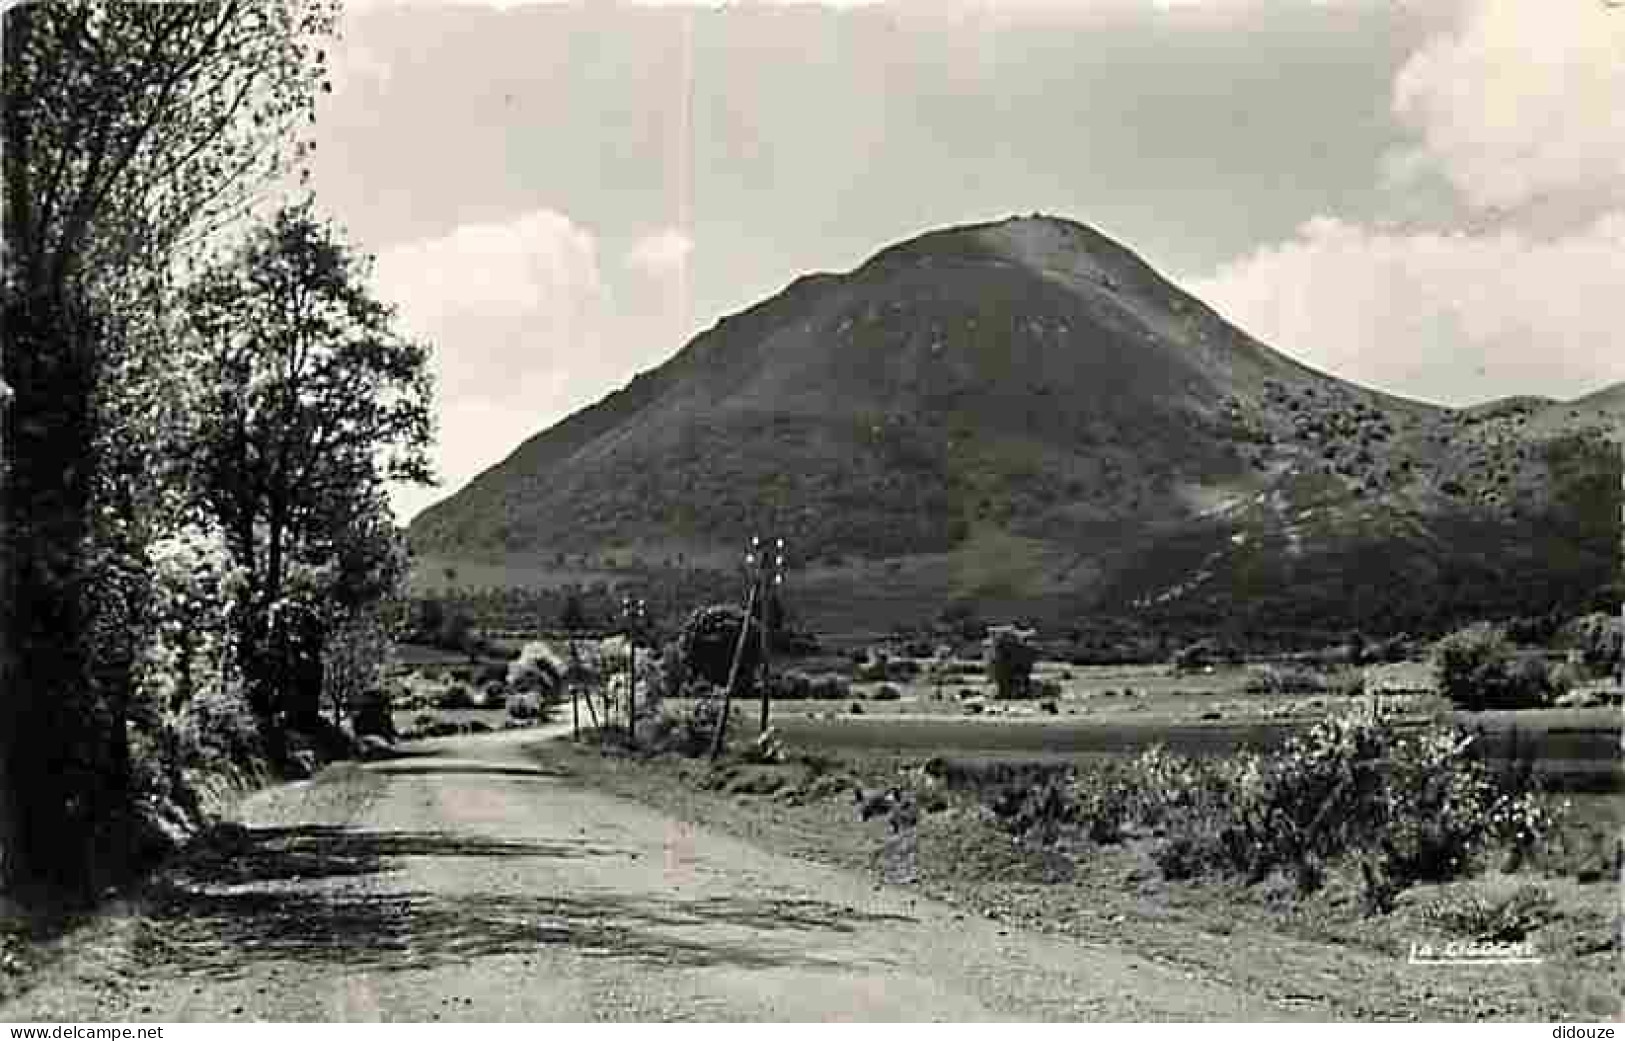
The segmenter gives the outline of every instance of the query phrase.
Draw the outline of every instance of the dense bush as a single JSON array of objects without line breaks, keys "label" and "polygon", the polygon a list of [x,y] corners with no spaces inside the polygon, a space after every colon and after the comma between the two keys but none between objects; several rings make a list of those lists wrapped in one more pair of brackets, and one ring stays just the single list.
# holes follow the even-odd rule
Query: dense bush
[{"label": "dense bush", "polygon": [[1197,760],[1153,747],[1126,764],[1095,764],[1068,782],[1053,778],[999,791],[991,807],[1009,830],[1044,843],[1071,832],[1098,844],[1119,841],[1129,830],[1142,827],[1158,837],[1151,854],[1167,879],[1182,879],[1213,872],[1233,874],[1253,883],[1279,873],[1292,880],[1299,892],[1314,891],[1334,864],[1360,868],[1368,908],[1385,911],[1406,886],[1458,878],[1476,866],[1488,850],[1530,851],[1555,831],[1556,817],[1521,781],[1487,771],[1468,736],[1453,727],[1433,727],[1414,734],[1401,731],[1389,717],[1366,708],[1323,721],[1272,754],[1247,753]]},{"label": "dense bush", "polygon": [[807,694],[810,698],[818,700],[845,700],[851,696],[851,685],[844,677],[833,673],[825,673],[813,678]]},{"label": "dense bush", "polygon": [[1149,765],[1165,786],[1171,776],[1190,786],[1180,805],[1169,803],[1166,789],[1161,796],[1165,825],[1184,847],[1204,844],[1214,862],[1255,881],[1277,871],[1288,873],[1303,892],[1317,887],[1327,865],[1342,858],[1359,862],[1366,881],[1368,904],[1384,910],[1398,891],[1420,881],[1443,881],[1462,875],[1491,847],[1529,848],[1550,834],[1555,820],[1539,799],[1490,775],[1476,755],[1469,738],[1455,728],[1433,727],[1416,734],[1401,734],[1390,719],[1373,711],[1360,711],[1321,722],[1270,757],[1245,754],[1207,765],[1180,763],[1164,755]]},{"label": "dense bush", "polygon": [[1050,680],[1034,680],[1030,682],[1029,697],[1036,699],[1043,699],[1048,702],[1052,703],[1059,699],[1063,691],[1062,685],[1058,681]]},{"label": "dense bush", "polygon": [[538,719],[542,716],[544,709],[542,699],[536,692],[511,694],[507,697],[505,706],[507,714],[510,718],[519,721],[529,721]]},{"label": "dense bush", "polygon": [[679,636],[679,650],[681,666],[686,675],[699,677],[720,686],[728,683],[743,626],[745,633],[744,645],[740,656],[739,673],[742,689],[747,689],[756,672],[761,658],[760,629],[754,621],[746,619],[743,611],[730,605],[713,605],[697,609],[688,617]]},{"label": "dense bush", "polygon": [[1548,670],[1538,660],[1518,658],[1503,630],[1487,623],[1479,623],[1446,636],[1434,646],[1433,663],[1436,684],[1440,693],[1458,707],[1470,711],[1537,707],[1551,703],[1554,694]]},{"label": "dense bush", "polygon": [[477,707],[477,702],[471,689],[462,683],[453,683],[438,694],[435,700],[436,707],[443,710],[450,710],[469,709]]},{"label": "dense bush", "polygon": [[768,680],[770,696],[776,700],[804,700],[812,697],[813,679],[805,673],[795,670],[789,670],[773,674]]},{"label": "dense bush", "polygon": [[1025,698],[1033,695],[1031,679],[1032,670],[1038,658],[1038,650],[1030,641],[1030,634],[1010,627],[996,627],[989,630],[986,651],[988,672],[997,689],[997,696],[1001,699]]},{"label": "dense bush", "polygon": [[902,692],[894,685],[887,683],[882,683],[870,695],[871,700],[880,701],[892,701],[899,700],[902,696]]},{"label": "dense bush", "polygon": [[645,746],[652,751],[673,753],[692,758],[709,754],[720,708],[719,699],[696,700],[687,710],[673,710],[669,707],[651,719],[641,738]]},{"label": "dense bush", "polygon": [[1585,666],[1595,676],[1612,676],[1618,672],[1621,649],[1621,621],[1615,614],[1591,613],[1575,619],[1564,625],[1558,635],[1561,645],[1578,651]]},{"label": "dense bush", "polygon": [[533,641],[523,646],[517,659],[507,666],[501,678],[515,691],[543,693],[556,695],[561,691],[568,664],[555,648],[545,641]]},{"label": "dense bush", "polygon": [[394,721],[392,700],[385,689],[379,688],[363,693],[355,702],[351,715],[353,731],[358,738],[365,736],[375,736],[393,740],[397,736]]}]

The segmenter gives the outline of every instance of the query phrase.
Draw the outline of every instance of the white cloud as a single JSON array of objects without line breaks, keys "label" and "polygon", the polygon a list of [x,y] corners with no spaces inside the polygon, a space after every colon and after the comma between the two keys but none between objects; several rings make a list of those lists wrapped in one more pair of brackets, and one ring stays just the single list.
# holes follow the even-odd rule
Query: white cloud
[{"label": "white cloud", "polygon": [[507,222],[463,225],[441,238],[396,247],[379,257],[377,278],[385,297],[398,303],[405,318],[416,327],[430,329],[456,315],[539,315],[566,332],[601,306],[604,291],[598,268],[596,238],[564,215],[540,209]]},{"label": "white cloud", "polygon": [[1419,144],[1388,157],[1388,175],[1400,184],[1424,172],[1439,172],[1475,207],[1514,208],[1553,193],[1584,193],[1598,197],[1599,209],[1618,207],[1625,198],[1625,13],[1597,0],[1575,0],[1546,4],[1515,0],[1472,0],[1457,28],[1433,39],[1409,58],[1394,81],[1392,104],[1395,115],[1420,136]]},{"label": "white cloud", "polygon": [[639,239],[628,251],[625,259],[629,267],[648,275],[659,277],[675,274],[682,271],[695,246],[693,239],[685,233],[675,228],[668,228]]},{"label": "white cloud", "polygon": [[1191,284],[1190,289],[1251,334],[1316,367],[1393,392],[1458,405],[1521,392],[1572,397],[1625,377],[1625,353],[1617,349],[1617,321],[1608,302],[1625,298],[1625,210],[1604,216],[1577,233],[1542,241],[1508,230],[1483,235],[1380,232],[1322,216],[1305,223],[1291,241],[1258,250]]},{"label": "white cloud", "polygon": [[1384,157],[1383,171],[1392,188],[1412,188],[1423,175],[1438,175],[1476,215],[1472,231],[1394,230],[1319,216],[1303,224],[1288,242],[1262,247],[1191,284],[1191,289],[1255,336],[1319,368],[1393,392],[1460,405],[1519,392],[1572,397],[1625,377],[1625,352],[1619,351],[1610,302],[1625,297],[1625,13],[1588,0],[1542,6],[1511,0],[1467,0],[1455,26],[1429,40],[1405,61],[1392,83],[1392,111],[1418,135],[1414,145]]},{"label": "white cloud", "polygon": [[398,306],[403,329],[433,345],[440,420],[438,467],[448,487],[431,495],[403,491],[397,510],[414,511],[508,454],[518,443],[630,374],[610,346],[612,323],[594,235],[561,213],[541,209],[507,221],[464,225],[443,236],[392,248],[378,257],[374,280],[381,298]]}]

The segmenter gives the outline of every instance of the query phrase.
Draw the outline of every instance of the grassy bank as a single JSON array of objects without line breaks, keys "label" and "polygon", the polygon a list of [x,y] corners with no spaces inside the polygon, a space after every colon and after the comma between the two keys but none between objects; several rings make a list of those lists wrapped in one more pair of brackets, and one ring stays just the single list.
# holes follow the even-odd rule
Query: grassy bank
[{"label": "grassy bank", "polygon": [[[1119,944],[1335,1017],[1470,1019],[1594,1019],[1618,1014],[1621,978],[1616,877],[1619,801],[1606,796],[1571,798],[1567,817],[1544,836],[1539,850],[1512,865],[1501,848],[1488,848],[1458,877],[1410,880],[1381,911],[1370,907],[1356,857],[1329,856],[1313,889],[1303,890],[1285,863],[1250,878],[1235,870],[1170,871],[1167,849],[1188,825],[1166,822],[1154,827],[1128,813],[1112,828],[1093,828],[1099,797],[1110,792],[1128,757],[1111,752],[1040,758],[1018,754],[923,754],[927,750],[799,744],[787,725],[784,761],[760,764],[735,755],[717,765],[667,754],[633,756],[563,743],[543,751],[586,784],[597,785],[778,850],[871,872],[878,881],[911,885],[977,913],[1087,942]],[[1417,966],[1408,962],[1412,944],[1471,940],[1479,936],[1517,937],[1539,951],[1539,966]],[[1046,811],[1041,794],[1062,778],[1060,802]]]}]

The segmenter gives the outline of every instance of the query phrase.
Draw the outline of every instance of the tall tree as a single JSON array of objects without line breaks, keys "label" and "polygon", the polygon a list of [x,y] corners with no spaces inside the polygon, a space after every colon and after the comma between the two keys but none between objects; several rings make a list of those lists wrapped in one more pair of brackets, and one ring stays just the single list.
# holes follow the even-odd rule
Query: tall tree
[{"label": "tall tree", "polygon": [[178,252],[239,214],[303,152],[292,131],[312,116],[324,59],[314,41],[332,30],[336,8],[329,0],[236,0],[159,4],[60,0],[8,7],[3,31],[4,253],[0,300],[7,335],[0,375],[15,394],[4,414],[4,496],[0,503],[0,880],[12,889],[85,889],[121,865],[128,756],[125,723],[129,655],[99,647],[97,637],[120,629],[104,611],[139,581],[140,498],[131,475],[110,473],[110,376],[145,331]]},{"label": "tall tree", "polygon": [[250,702],[275,748],[285,728],[303,729],[317,724],[318,691],[285,680],[291,663],[280,649],[273,621],[296,591],[291,582],[299,566],[340,567],[345,552],[378,544],[348,537],[385,514],[380,491],[385,481],[433,482],[426,454],[433,434],[428,348],[403,338],[394,330],[394,313],[368,291],[369,265],[307,201],[284,207],[249,235],[241,248],[206,270],[188,291],[188,312],[203,346],[207,399],[201,416],[198,485],[207,506],[226,532],[238,563],[250,576],[242,599],[238,638]]}]

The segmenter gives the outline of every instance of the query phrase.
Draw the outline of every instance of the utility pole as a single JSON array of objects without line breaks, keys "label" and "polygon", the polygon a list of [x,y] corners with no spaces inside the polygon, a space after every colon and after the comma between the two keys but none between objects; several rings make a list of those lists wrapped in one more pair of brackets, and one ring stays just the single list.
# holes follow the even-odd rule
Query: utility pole
[{"label": "utility pole", "polygon": [[750,588],[731,665],[720,714],[714,733],[710,755],[713,760],[720,756],[725,744],[725,736],[731,705],[731,698],[738,681],[749,629],[755,610],[757,586],[753,583]]},{"label": "utility pole", "polygon": [[774,538],[773,553],[770,562],[765,553],[760,556],[757,581],[765,586],[761,598],[761,644],[762,650],[760,731],[765,734],[769,725],[771,695],[770,688],[771,620],[770,616],[772,605],[779,601],[779,591],[783,583],[785,560],[785,543],[782,537]]},{"label": "utility pole", "polygon": [[[745,607],[723,698],[721,714],[714,732],[711,754],[712,759],[719,757],[724,746],[726,729],[734,692],[738,683],[750,627],[755,622],[757,606],[767,598],[762,593],[765,558],[761,538],[752,535],[744,560],[748,581],[748,589]],[[767,695],[764,688],[763,719],[765,729]],[[782,565],[782,554],[778,559]]]},{"label": "utility pole", "polygon": [[643,630],[647,617],[647,606],[645,601],[628,595],[622,599],[621,609],[629,647],[628,674],[627,740],[629,748],[636,748],[635,720],[636,708],[636,640]]}]

